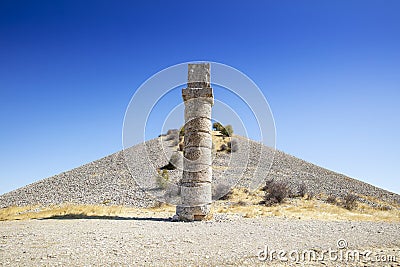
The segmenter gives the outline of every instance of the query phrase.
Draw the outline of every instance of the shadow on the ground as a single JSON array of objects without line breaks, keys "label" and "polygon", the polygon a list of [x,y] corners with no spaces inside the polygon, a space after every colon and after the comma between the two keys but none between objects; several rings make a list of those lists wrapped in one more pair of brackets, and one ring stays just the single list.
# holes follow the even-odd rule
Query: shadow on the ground
[{"label": "shadow on the ground", "polygon": [[52,219],[61,220],[65,220],[86,219],[93,219],[112,220],[121,220],[142,221],[154,221],[171,222],[171,219],[169,218],[146,217],[130,217],[110,216],[105,215],[103,216],[96,215],[76,214],[68,214],[64,215],[56,215],[44,218],[37,219],[40,220],[48,220]]}]

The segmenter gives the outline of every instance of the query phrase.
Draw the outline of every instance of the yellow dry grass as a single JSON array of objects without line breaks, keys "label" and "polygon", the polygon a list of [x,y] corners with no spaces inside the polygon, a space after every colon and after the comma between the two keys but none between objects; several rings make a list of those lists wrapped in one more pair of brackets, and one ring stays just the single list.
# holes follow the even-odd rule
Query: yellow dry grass
[{"label": "yellow dry grass", "polygon": [[168,204],[162,203],[158,206],[146,209],[141,209],[141,211],[145,211],[157,213],[158,212],[175,213],[175,206]]},{"label": "yellow dry grass", "polygon": [[360,221],[373,221],[396,222],[400,222],[400,211],[396,205],[380,201],[379,204],[391,207],[387,210],[383,210],[379,208],[374,208],[366,204],[361,203],[353,210],[348,210],[342,207],[333,204],[329,204],[320,199],[314,199],[308,200],[305,198],[288,199],[282,204],[271,206],[260,205],[259,203],[262,199],[263,192],[259,191],[250,192],[245,189],[234,189],[232,195],[228,201],[218,202],[214,203],[213,208],[213,213],[221,213],[240,214],[244,217],[254,217],[271,216],[288,218],[331,221],[341,221],[345,220]]},{"label": "yellow dry grass", "polygon": [[0,209],[0,221],[11,220],[16,220],[37,219],[41,218],[62,217],[76,217],[99,216],[117,216],[127,212],[129,208],[118,206],[75,205],[73,204],[63,204],[65,205],[49,206],[45,207],[39,206],[11,207]]},{"label": "yellow dry grass", "polygon": [[222,144],[227,145],[231,140],[231,138],[230,137],[226,137],[222,136],[222,134],[218,131],[212,131],[212,140],[215,150],[219,150]]},{"label": "yellow dry grass", "polygon": [[[238,214],[246,218],[261,217],[278,217],[311,220],[336,221],[350,220],[355,221],[380,221],[398,223],[400,222],[400,212],[399,205],[394,203],[388,203],[368,197],[369,201],[379,204],[381,206],[390,207],[387,209],[375,208],[360,202],[355,210],[348,210],[333,204],[329,204],[318,198],[310,200],[303,198],[288,199],[284,203],[270,207],[258,204],[262,199],[264,193],[260,190],[256,191],[251,191],[241,188],[233,190],[232,194],[229,200],[217,201],[212,204],[212,213],[217,213]],[[11,207],[0,209],[0,221],[19,220],[50,218],[71,218],[104,217],[108,218],[119,217],[148,217],[161,216],[165,217],[172,216],[175,212],[175,206],[171,205],[163,204],[153,208],[142,209],[122,206],[90,205],[62,204],[64,205],[50,206],[45,207],[39,206]]]},{"label": "yellow dry grass", "polygon": [[102,218],[124,217],[128,218],[133,216],[144,217],[148,217],[155,214],[166,213],[167,215],[175,213],[175,207],[171,205],[163,204],[156,207],[146,209],[142,209],[130,207],[120,206],[90,205],[61,204],[63,205],[41,206],[32,206],[16,207],[16,206],[0,209],[0,221],[21,220],[35,219],[52,218],[87,218],[104,217]]},{"label": "yellow dry grass", "polygon": [[389,203],[377,198],[371,196],[359,195],[357,195],[361,198],[363,198],[369,201],[377,204],[381,206],[382,207],[388,207],[386,206],[393,207],[399,209],[400,209],[400,203],[392,202]]}]

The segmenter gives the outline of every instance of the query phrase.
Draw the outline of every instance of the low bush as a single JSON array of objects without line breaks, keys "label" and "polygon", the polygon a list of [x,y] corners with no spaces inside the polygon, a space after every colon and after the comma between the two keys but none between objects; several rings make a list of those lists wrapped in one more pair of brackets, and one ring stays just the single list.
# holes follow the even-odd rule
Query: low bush
[{"label": "low bush", "polygon": [[218,122],[214,122],[212,125],[213,130],[218,131],[222,131],[223,127],[224,128],[222,124]]},{"label": "low bush", "polygon": [[248,202],[241,200],[240,200],[236,202],[232,205],[237,206],[247,206],[250,204]]},{"label": "low bush", "polygon": [[307,187],[305,183],[303,181],[298,187],[298,195],[301,197],[305,197],[308,192],[307,191]]},{"label": "low bush", "polygon": [[342,204],[343,207],[349,210],[350,210],[354,209],[357,205],[358,196],[355,195],[351,193],[348,193],[344,198]]},{"label": "low bush", "polygon": [[288,186],[286,182],[270,180],[268,181],[267,181],[265,186],[263,189],[265,192],[264,198],[262,202],[264,204],[268,206],[275,204],[279,204],[283,202],[290,194],[290,191]]},{"label": "low bush", "polygon": [[312,200],[315,196],[316,195],[312,192],[306,192],[308,193],[304,196],[306,196],[306,200]]},{"label": "low bush", "polygon": [[219,149],[218,151],[227,151],[228,150],[228,146],[226,144],[222,144]]},{"label": "low bush", "polygon": [[326,199],[325,201],[330,204],[337,204],[337,200],[335,196],[331,195],[329,195]]},{"label": "low bush", "polygon": [[180,137],[183,137],[185,133],[185,128],[183,125],[180,129],[179,134]]},{"label": "low bush", "polygon": [[179,143],[179,134],[177,133],[169,133],[171,134],[167,134],[164,138],[165,141],[169,141],[173,140],[174,141],[178,141]]},{"label": "low bush", "polygon": [[172,135],[180,133],[179,132],[179,130],[177,129],[170,129],[167,131],[167,135]]},{"label": "low bush", "polygon": [[232,136],[233,132],[233,127],[231,125],[227,125],[225,126],[220,130],[221,134],[223,134],[225,136]]},{"label": "low bush", "polygon": [[392,207],[391,207],[387,205],[383,205],[379,204],[378,206],[377,204],[377,209],[378,209],[382,211],[387,211],[392,210]]}]

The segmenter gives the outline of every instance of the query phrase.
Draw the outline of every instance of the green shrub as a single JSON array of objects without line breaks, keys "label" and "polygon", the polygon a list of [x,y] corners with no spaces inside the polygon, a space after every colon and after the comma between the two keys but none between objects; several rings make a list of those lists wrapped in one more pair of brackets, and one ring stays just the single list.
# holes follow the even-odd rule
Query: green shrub
[{"label": "green shrub", "polygon": [[233,132],[233,127],[231,125],[227,125],[225,126],[220,130],[221,134],[223,134],[225,136],[232,136]]},{"label": "green shrub", "polygon": [[233,127],[230,125],[223,126],[222,124],[218,122],[214,122],[212,126],[213,130],[218,131],[220,131],[222,135],[227,136],[232,136],[233,132]]},{"label": "green shrub", "polygon": [[224,128],[222,124],[218,122],[214,122],[212,126],[213,130],[218,131],[222,131],[223,127]]},{"label": "green shrub", "polygon": [[183,125],[180,129],[179,134],[180,137],[183,137],[185,133],[185,128]]}]

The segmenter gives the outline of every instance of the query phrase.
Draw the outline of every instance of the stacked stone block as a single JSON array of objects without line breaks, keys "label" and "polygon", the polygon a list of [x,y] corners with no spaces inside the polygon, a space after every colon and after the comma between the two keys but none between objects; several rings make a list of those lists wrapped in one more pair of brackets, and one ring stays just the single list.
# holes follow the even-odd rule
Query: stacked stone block
[{"label": "stacked stone block", "polygon": [[182,94],[185,105],[185,121],[183,173],[181,181],[181,204],[177,206],[176,210],[178,219],[186,221],[202,220],[206,218],[209,213],[212,200],[211,190],[212,172],[212,146],[211,123],[211,111],[213,103],[213,91],[210,85],[210,65],[207,63],[199,64],[188,64],[188,87],[182,90]]}]

